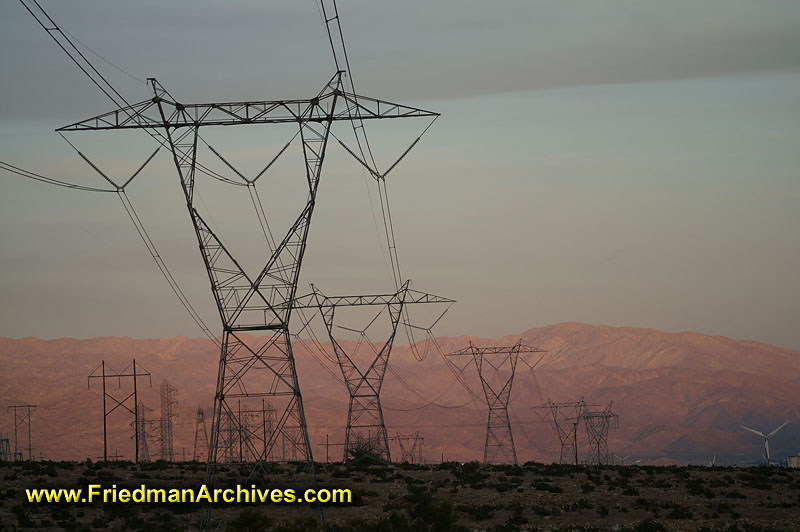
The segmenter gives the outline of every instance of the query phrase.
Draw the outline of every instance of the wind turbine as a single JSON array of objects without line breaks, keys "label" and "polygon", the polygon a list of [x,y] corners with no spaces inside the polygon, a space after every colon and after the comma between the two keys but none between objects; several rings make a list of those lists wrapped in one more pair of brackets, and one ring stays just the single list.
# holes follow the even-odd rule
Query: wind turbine
[{"label": "wind turbine", "polygon": [[761,432],[744,426],[739,426],[742,428],[764,438],[764,455],[767,465],[771,464],[770,460],[769,443],[768,445],[769,438],[776,434],[780,430],[786,425],[790,422],[787,419],[783,424],[776,428],[771,432],[767,435],[765,435]]},{"label": "wind turbine", "polygon": [[625,460],[627,460],[632,455],[626,455],[625,457],[621,457],[615,453],[614,452],[614,457],[615,455],[617,459],[621,461],[621,465],[625,466]]},{"label": "wind turbine", "polygon": [[712,459],[709,461],[708,466],[710,467],[714,467],[715,465],[716,457],[716,453],[714,453]]}]

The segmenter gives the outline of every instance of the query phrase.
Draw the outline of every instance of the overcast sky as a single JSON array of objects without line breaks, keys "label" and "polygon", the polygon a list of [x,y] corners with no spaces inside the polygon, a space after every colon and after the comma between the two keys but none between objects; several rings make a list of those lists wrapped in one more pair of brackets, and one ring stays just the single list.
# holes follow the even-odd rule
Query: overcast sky
[{"label": "overcast sky", "polygon": [[[565,321],[699,331],[800,349],[800,127],[800,2],[743,0],[438,2],[339,2],[339,10],[359,93],[442,112],[442,116],[388,180],[402,271],[417,288],[459,300],[437,330],[444,335],[498,336]],[[127,98],[135,102],[150,97],[143,80],[154,75],[181,102],[310,97],[335,73],[322,20],[314,2],[39,0],[61,26],[93,51],[82,50]],[[59,189],[4,173],[0,177],[0,337],[199,336],[199,331],[174,298],[114,196]],[[104,184],[53,130],[57,127],[113,109],[111,103],[94,87],[16,1],[0,3],[0,160],[62,179],[93,185]],[[393,287],[379,242],[380,209],[358,164],[334,145],[324,171],[301,284],[313,282],[330,294],[390,291]],[[130,188],[130,196],[185,292],[216,331],[220,328],[171,160],[162,151]],[[203,180],[198,185],[200,202],[233,250],[253,269],[264,253],[246,193]],[[144,133],[71,134],[68,138],[105,170],[119,178],[131,174],[156,147]],[[295,132],[267,127],[208,132],[207,140],[246,171],[257,172]],[[285,225],[303,197],[296,145],[259,187],[277,230]],[[392,119],[369,129],[379,162],[390,163],[427,123]]]}]

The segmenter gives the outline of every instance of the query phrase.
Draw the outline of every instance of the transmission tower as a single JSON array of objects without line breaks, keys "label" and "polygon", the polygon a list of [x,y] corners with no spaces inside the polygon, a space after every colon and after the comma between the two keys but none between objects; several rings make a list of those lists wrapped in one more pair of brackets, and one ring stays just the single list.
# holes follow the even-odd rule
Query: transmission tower
[{"label": "transmission tower", "polygon": [[175,409],[177,405],[177,389],[170,384],[167,380],[163,380],[160,386],[160,414],[161,414],[159,435],[160,437],[160,459],[166,461],[174,461],[173,418],[177,416]]},{"label": "transmission tower", "polygon": [[137,438],[139,449],[139,457],[141,461],[146,462],[151,461],[148,444],[148,441],[151,436],[149,429],[153,425],[153,421],[146,420],[146,411],[153,411],[149,407],[145,406],[143,402],[139,400],[138,407],[138,420],[136,423]]},{"label": "transmission tower", "polygon": [[[106,373],[106,366],[104,360],[87,378],[87,384],[90,389],[92,379],[101,379],[103,396],[103,432],[104,448],[103,459],[108,461],[108,442],[107,417],[120,407],[133,415],[133,427],[135,443],[135,461],[139,462],[139,451],[140,447],[138,425],[139,415],[138,404],[138,390],[137,383],[139,377],[148,377],[148,385],[151,385],[151,376],[149,372],[141,370],[141,365],[138,371],[135,359],[133,359],[132,364],[119,373]],[[120,400],[109,392],[106,384],[108,379],[117,380],[117,388],[121,390],[123,379],[131,379],[133,390],[126,396]]]},{"label": "transmission tower", "polygon": [[[334,122],[413,117],[437,117],[436,113],[356,95],[344,89],[341,70],[312,98],[288,100],[189,104],[178,103],[153,77],[149,79],[153,98],[60,128],[59,132],[109,130],[144,129],[159,135],[170,149],[221,319],[223,331],[211,434],[208,481],[212,483],[219,452],[226,453],[226,443],[221,439],[223,419],[235,419],[235,401],[255,402],[266,396],[280,403],[278,420],[264,447],[270,452],[280,436],[292,447],[292,453],[309,462],[313,474],[312,457],[300,388],[298,383],[289,327],[301,264],[303,258],[331,127]],[[268,259],[261,270],[252,275],[247,273],[193,205],[200,128],[257,124],[297,124],[302,145],[308,193],[306,204],[284,237],[268,246]],[[255,341],[243,332],[266,335]],[[251,180],[244,179],[250,188],[259,176]]]},{"label": "transmission tower", "polygon": [[400,463],[422,464],[423,462],[422,454],[423,450],[424,438],[420,436],[418,432],[408,435],[397,432],[395,437],[391,439],[397,442],[401,452]]},{"label": "transmission tower", "polygon": [[[392,461],[380,399],[381,390],[398,325],[405,305],[428,303],[453,303],[453,300],[409,289],[409,281],[405,281],[396,293],[385,295],[366,295],[327,297],[312,285],[313,293],[296,298],[296,308],[318,307],[325,323],[334,352],[350,397],[343,458],[344,463],[365,458],[385,463]],[[351,329],[335,324],[336,308],[374,306],[384,307],[368,324],[366,328],[359,330]],[[336,326],[357,332],[372,350],[372,355],[359,365],[355,360],[355,353],[349,353],[337,340],[334,330]],[[366,331],[378,320],[384,309],[388,310],[391,327],[388,338],[378,350],[366,336]]]},{"label": "transmission tower", "polygon": [[508,411],[510,396],[517,363],[521,360],[532,369],[541,359],[532,364],[519,355],[531,353],[544,353],[545,350],[523,345],[519,341],[512,346],[490,347],[476,347],[472,343],[467,347],[445,355],[447,361],[462,374],[471,363],[475,365],[489,409],[484,454],[484,463],[510,463],[517,464],[517,458]]},{"label": "transmission tower", "polygon": [[201,430],[202,428],[202,440],[199,448],[203,456],[207,458],[208,446],[208,434],[205,419],[204,410],[199,406],[196,414],[195,431],[192,459],[193,461],[197,461],[199,456],[198,451],[198,443],[200,436]]},{"label": "transmission tower", "polygon": [[22,451],[18,442],[18,430],[20,426],[24,424],[27,426],[28,454],[28,461],[32,460],[31,419],[32,413],[38,407],[35,405],[12,405],[7,408],[13,410],[14,414],[14,460],[20,460],[22,456]]},{"label": "transmission tower", "polygon": [[[338,142],[368,170],[378,183],[396,289],[402,285],[384,179],[414,147],[439,113],[357,95],[343,37],[335,0],[319,0],[337,73],[311,98],[242,102],[185,104],[177,101],[156,79],[148,78],[153,96],[131,105],[86,58],[37,2],[22,1],[24,6],[94,84],[116,105],[113,111],[60,128],[58,133],[107,130],[143,130],[171,153],[222,324],[221,347],[212,419],[206,484],[213,487],[218,457],[229,450],[223,436],[223,424],[235,420],[234,405],[241,400],[250,408],[267,396],[276,405],[277,421],[260,446],[264,449],[255,467],[260,468],[279,440],[290,447],[290,454],[306,461],[314,484],[316,480],[303,403],[296,372],[290,330],[296,290],[328,142],[334,122],[345,122],[351,127],[360,156],[337,138]],[[303,154],[307,201],[286,233],[275,239],[268,227],[265,212],[253,203],[267,242],[264,266],[253,272],[247,273],[195,205],[194,196],[197,172],[224,182],[246,186],[253,199],[257,181],[285,150],[281,150],[260,174],[248,179],[211,146],[207,147],[236,175],[233,179],[226,177],[198,162],[198,148],[204,141],[199,130],[215,126],[258,125],[291,124],[297,127]],[[396,161],[381,172],[373,158],[364,123],[371,119],[430,117],[430,123]],[[145,233],[145,244],[183,305],[207,335],[214,337],[188,302]],[[141,170],[119,185],[78,152],[114,188],[109,191],[117,192],[140,233],[142,229],[123,190]],[[100,190],[82,186],[81,190]]]},{"label": "transmission tower", "polygon": [[0,462],[8,462],[12,461],[12,457],[10,449],[10,442],[8,437],[3,438],[1,433],[0,435]]},{"label": "transmission tower", "polygon": [[605,409],[598,411],[585,411],[582,416],[584,420],[588,437],[589,449],[588,462],[594,464],[600,465],[612,463],[613,461],[608,449],[608,434],[609,428],[618,428],[618,415],[611,411],[611,402]]},{"label": "transmission tower", "polygon": [[589,407],[601,406],[591,403],[588,404],[582,399],[578,401],[556,403],[549,400],[545,403],[534,408],[549,410],[554,426],[560,442],[560,450],[559,463],[572,463],[576,465],[579,463],[578,452],[578,428],[582,419],[583,412]]}]

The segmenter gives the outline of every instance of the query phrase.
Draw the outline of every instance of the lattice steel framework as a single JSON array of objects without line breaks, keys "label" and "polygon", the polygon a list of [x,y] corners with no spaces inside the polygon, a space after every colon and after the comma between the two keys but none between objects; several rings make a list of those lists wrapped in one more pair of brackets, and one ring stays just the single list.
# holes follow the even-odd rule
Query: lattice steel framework
[{"label": "lattice steel framework", "polygon": [[[223,435],[225,422],[237,423],[234,403],[246,400],[249,409],[266,397],[279,402],[276,421],[270,433],[248,439],[247,447],[259,464],[270,456],[279,438],[291,447],[289,455],[308,462],[313,477],[314,471],[310,444],[289,330],[297,284],[332,124],[338,121],[363,123],[364,120],[415,117],[437,117],[437,113],[357,95],[343,88],[343,71],[338,71],[315,97],[305,99],[191,104],[178,103],[153,77],[149,79],[153,98],[60,128],[60,132],[137,129],[147,130],[160,138],[170,150],[185,198],[222,324],[221,350],[209,449],[207,482],[213,484],[216,464],[224,453],[232,459],[231,442]],[[262,269],[253,275],[247,273],[196,209],[194,203],[199,131],[203,127],[293,123],[299,128],[307,186],[307,203],[283,238],[268,250],[268,258]],[[258,340],[243,336],[245,332],[263,334]]]},{"label": "lattice steel framework", "polygon": [[147,462],[151,461],[149,450],[148,441],[151,435],[148,429],[152,426],[153,422],[148,420],[147,419],[146,411],[153,411],[140,400],[138,403],[136,427],[136,438],[139,449],[138,455],[140,461]]},{"label": "lattice steel framework", "polygon": [[[508,409],[515,371],[520,355],[530,353],[545,353],[543,349],[522,345],[520,341],[511,346],[485,347],[477,347],[470,342],[470,346],[445,355],[448,361],[462,373],[471,362],[475,364],[489,409],[483,463],[510,463],[517,464],[517,456],[512,433]],[[458,363],[459,359],[465,362]]]},{"label": "lattice steel framework", "polygon": [[549,400],[545,403],[534,408],[546,409],[549,410],[553,423],[556,432],[560,442],[560,450],[559,463],[572,463],[576,465],[579,463],[578,450],[578,428],[582,419],[583,412],[589,407],[601,406],[594,404],[588,404],[582,399],[578,401],[556,403]]},{"label": "lattice steel framework", "polygon": [[[441,303],[452,304],[454,300],[410,289],[407,280],[396,293],[383,295],[363,295],[327,297],[314,286],[312,293],[298,298],[295,303],[296,308],[318,308],[325,324],[339,366],[350,397],[343,455],[344,462],[365,458],[387,463],[391,461],[389,442],[381,405],[380,395],[398,325],[406,304]],[[343,307],[360,307],[365,306],[384,306],[388,311],[391,327],[389,336],[379,349],[374,349],[374,356],[366,360],[367,364],[357,364],[353,356],[338,341],[334,332],[336,309]],[[367,329],[378,319],[379,314],[368,324]]]},{"label": "lattice steel framework", "polygon": [[10,443],[9,438],[3,438],[1,433],[0,435],[0,462],[8,462],[12,461],[12,455],[10,449]]},{"label": "lattice steel framework", "polygon": [[585,411],[582,415],[587,431],[589,448],[588,463],[600,465],[613,463],[613,459],[608,449],[608,436],[609,428],[618,428],[618,415],[611,411],[611,402],[605,409],[598,411]]},{"label": "lattice steel framework", "polygon": [[418,431],[412,434],[402,434],[397,432],[393,440],[397,442],[401,452],[400,463],[423,464],[423,451],[424,439]]},{"label": "lattice steel framework", "polygon": [[[196,415],[195,426],[195,432],[193,448],[192,460],[197,461],[199,456],[207,457],[209,440],[206,422],[205,419],[204,410],[200,407],[198,407]],[[199,441],[201,437],[201,430],[202,432],[202,441]],[[200,454],[198,454],[198,450],[200,450]]]},{"label": "lattice steel framework", "polygon": [[160,459],[166,461],[174,462],[174,447],[173,418],[177,416],[175,409],[177,405],[177,398],[178,390],[170,384],[167,380],[163,380],[160,386],[160,411],[161,415],[159,436],[160,450]]}]

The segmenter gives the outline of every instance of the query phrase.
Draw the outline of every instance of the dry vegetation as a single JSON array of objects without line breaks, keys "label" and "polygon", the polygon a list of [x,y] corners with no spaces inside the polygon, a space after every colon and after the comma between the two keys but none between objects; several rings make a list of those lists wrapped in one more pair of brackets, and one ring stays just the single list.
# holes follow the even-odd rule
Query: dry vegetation
[{"label": "dry vegetation", "polygon": [[[319,464],[319,487],[352,489],[353,504],[324,507],[330,532],[360,531],[383,532],[470,530],[503,531],[526,530],[570,531],[613,530],[644,532],[670,530],[752,532],[800,530],[800,470],[761,467],[757,468],[649,467],[627,466],[583,467],[529,463],[522,466],[482,466],[475,462],[419,466],[409,465],[344,467],[340,464]],[[149,487],[198,487],[205,478],[205,466],[195,463],[172,464],[160,462],[136,465],[129,463],[26,462],[0,465],[0,530],[116,530],[171,531],[198,529],[203,510],[200,504],[29,504],[24,500],[26,487],[84,488],[91,483],[135,488],[144,483]],[[310,505],[227,505],[214,510],[214,518],[225,518],[220,530],[244,530],[303,531],[316,529],[315,511]],[[268,473],[254,481],[260,487],[307,487],[309,478],[301,464],[274,464]],[[237,468],[222,467],[219,486],[243,481]]]}]

